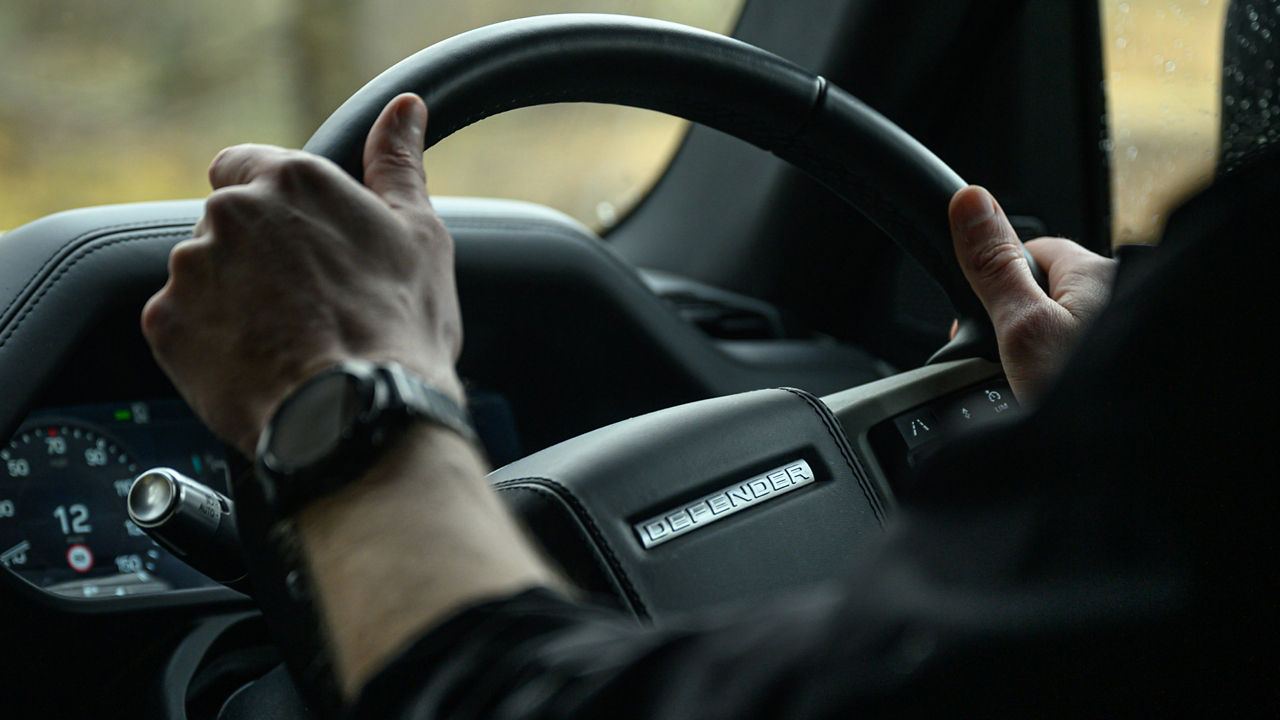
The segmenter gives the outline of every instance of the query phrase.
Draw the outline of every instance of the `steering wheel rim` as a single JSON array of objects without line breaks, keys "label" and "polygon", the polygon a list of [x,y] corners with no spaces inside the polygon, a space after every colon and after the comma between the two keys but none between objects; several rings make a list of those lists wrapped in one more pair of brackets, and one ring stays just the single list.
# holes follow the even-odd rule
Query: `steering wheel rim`
[{"label": "steering wheel rim", "polygon": [[655,110],[716,128],[771,152],[818,180],[885,231],[942,286],[960,317],[960,333],[930,361],[979,356],[997,360],[998,354],[990,321],[955,260],[947,217],[948,200],[966,183],[938,157],[902,129],[842,89],[784,59],[743,42],[703,30],[654,19],[598,14],[563,14],[511,20],[463,33],[420,51],[378,75],[333,112],[306,143],[303,149],[332,160],[360,180],[365,137],[383,106],[401,92],[417,92],[432,113],[423,150],[469,124],[511,109],[560,102],[596,102]]}]

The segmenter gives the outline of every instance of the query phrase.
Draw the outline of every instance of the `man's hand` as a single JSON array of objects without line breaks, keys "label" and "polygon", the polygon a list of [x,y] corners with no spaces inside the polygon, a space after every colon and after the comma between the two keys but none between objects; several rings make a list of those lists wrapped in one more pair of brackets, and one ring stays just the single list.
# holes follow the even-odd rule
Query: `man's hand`
[{"label": "man's hand", "polygon": [[949,213],[955,250],[965,275],[993,321],[1002,363],[1015,395],[1024,402],[1034,399],[1056,375],[1083,330],[1107,303],[1116,263],[1063,238],[1038,238],[1025,245],[1047,276],[1050,288],[1047,295],[1035,282],[1023,257],[1019,241],[1001,207],[986,190],[972,185],[957,192],[950,202]]},{"label": "man's hand", "polygon": [[401,95],[386,106],[369,134],[364,155],[364,186],[329,161],[306,153],[259,145],[240,145],[223,150],[213,161],[208,173],[214,189],[192,238],[176,245],[170,254],[168,283],[148,302],[142,314],[142,329],[160,365],[209,428],[252,458],[259,433],[276,406],[290,390],[323,368],[350,358],[398,361],[461,402],[462,392],[454,367],[461,344],[461,324],[454,279],[452,239],[430,206],[421,162],[427,110],[417,96]]},{"label": "man's hand", "polygon": [[[418,97],[404,94],[388,104],[369,133],[364,156],[364,186],[325,159],[272,147],[246,145],[225,149],[210,165],[213,192],[192,238],[177,245],[170,255],[170,281],[144,308],[141,325],[157,359],[202,420],[252,458],[260,430],[286,393],[315,373],[344,359],[395,360],[461,401],[462,391],[454,367],[461,343],[461,324],[454,279],[452,240],[429,204],[421,160],[427,111]],[[465,605],[539,585],[557,587],[562,584],[484,479],[485,461],[466,441],[439,426],[424,424],[407,430],[362,477],[302,508],[293,518],[314,589],[325,640],[347,699],[353,699],[365,682],[409,639]]]}]

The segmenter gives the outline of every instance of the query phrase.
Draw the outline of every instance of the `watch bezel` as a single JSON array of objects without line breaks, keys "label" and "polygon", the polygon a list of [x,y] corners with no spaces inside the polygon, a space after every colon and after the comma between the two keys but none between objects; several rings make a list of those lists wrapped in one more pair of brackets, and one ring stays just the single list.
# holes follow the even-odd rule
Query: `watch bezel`
[{"label": "watch bezel", "polygon": [[[306,503],[362,475],[376,460],[385,447],[408,425],[416,420],[433,422],[451,429],[479,448],[479,441],[464,410],[456,402],[398,364],[350,360],[326,369],[304,382],[281,403],[261,433],[257,450],[257,473],[265,502],[279,515],[289,515]],[[305,454],[306,462],[281,456],[277,443],[281,422],[306,422],[307,418],[290,412],[300,405],[304,406],[321,385],[332,381],[335,376],[343,376],[353,384],[352,401],[355,408],[341,425],[340,432],[323,440],[325,446]]]},{"label": "watch bezel", "polygon": [[[338,451],[348,451],[363,429],[367,429],[377,411],[387,392],[374,364],[358,361],[350,361],[329,368],[310,378],[285,398],[273,414],[260,437],[257,455],[259,469],[279,485],[282,480],[307,482],[316,480],[321,476],[342,473],[344,465],[352,464],[357,458],[342,459]],[[337,433],[316,440],[324,445],[299,457],[281,451],[279,439],[287,433],[306,432],[303,428],[283,427],[281,423],[304,423],[307,419],[295,409],[308,403],[316,392],[324,392],[324,386],[332,382],[339,377],[348,387],[343,399],[355,408],[344,413],[346,417]],[[269,498],[280,495],[280,487],[266,487]],[[332,411],[342,413],[345,408],[333,407]]]}]

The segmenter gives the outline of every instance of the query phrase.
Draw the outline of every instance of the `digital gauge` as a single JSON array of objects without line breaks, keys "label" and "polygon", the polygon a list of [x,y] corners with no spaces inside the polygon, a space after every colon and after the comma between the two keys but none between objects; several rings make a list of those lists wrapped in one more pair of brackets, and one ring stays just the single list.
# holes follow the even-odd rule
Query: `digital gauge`
[{"label": "digital gauge", "polygon": [[[80,418],[35,415],[0,450],[0,564],[46,592],[69,597],[101,599],[154,594],[180,588],[197,587],[213,584],[157,545],[127,517],[125,500],[134,477],[140,471],[139,456],[116,435]],[[197,466],[225,464],[217,457],[187,454]],[[131,421],[122,428],[136,434],[144,428]]]}]

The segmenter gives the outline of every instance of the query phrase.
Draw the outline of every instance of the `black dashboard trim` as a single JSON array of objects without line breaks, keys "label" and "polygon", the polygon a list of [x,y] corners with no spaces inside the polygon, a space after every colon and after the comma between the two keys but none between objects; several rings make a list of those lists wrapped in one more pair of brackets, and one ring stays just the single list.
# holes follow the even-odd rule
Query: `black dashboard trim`
[{"label": "black dashboard trim", "polygon": [[[803,342],[784,353],[731,353],[676,313],[648,288],[635,269],[580,224],[549,208],[513,201],[437,197],[433,201],[457,239],[459,279],[471,353],[464,351],[461,370],[481,387],[508,396],[519,427],[546,431],[525,436],[526,452],[634,415],[703,398],[780,385],[799,385],[822,393],[876,379],[882,372],[871,359],[827,342],[813,342],[811,352],[795,351]],[[167,387],[142,343],[137,318],[143,301],[166,279],[169,248],[188,236],[204,205],[200,199],[86,208],[53,215],[7,233],[0,240],[0,374],[7,382],[0,399],[0,429],[7,437],[35,406],[77,400],[62,380],[101,371],[103,355],[129,350],[126,370],[137,378],[103,377],[93,392],[145,396]],[[21,595],[84,613],[169,604],[158,598],[122,598],[91,605],[24,589]],[[178,604],[233,601],[241,596],[216,589],[183,596]],[[532,411],[560,413],[562,425],[532,422]],[[0,586],[26,585],[4,571]],[[513,350],[520,354],[519,370],[511,377]]]}]

